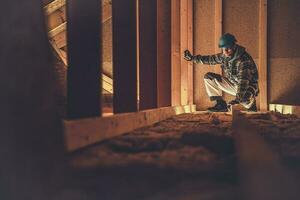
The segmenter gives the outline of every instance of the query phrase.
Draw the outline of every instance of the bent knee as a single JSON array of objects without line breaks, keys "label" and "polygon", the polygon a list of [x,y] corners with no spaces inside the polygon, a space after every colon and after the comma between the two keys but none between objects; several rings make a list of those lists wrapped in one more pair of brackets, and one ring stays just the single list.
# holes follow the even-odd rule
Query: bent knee
[{"label": "bent knee", "polygon": [[215,73],[209,72],[204,75],[204,79],[209,79],[210,80],[217,79],[219,82],[222,78],[221,79],[221,75]]}]

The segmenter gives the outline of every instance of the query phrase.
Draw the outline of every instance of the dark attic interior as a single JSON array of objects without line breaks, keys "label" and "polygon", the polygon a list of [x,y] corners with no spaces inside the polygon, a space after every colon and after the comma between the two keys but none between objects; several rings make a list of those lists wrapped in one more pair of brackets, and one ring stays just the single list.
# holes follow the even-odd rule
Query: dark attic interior
[{"label": "dark attic interior", "polygon": [[1,91],[0,106],[0,200],[284,200],[300,199],[299,187],[300,183],[300,33],[300,0],[41,0],[3,0],[0,21],[0,87]]}]

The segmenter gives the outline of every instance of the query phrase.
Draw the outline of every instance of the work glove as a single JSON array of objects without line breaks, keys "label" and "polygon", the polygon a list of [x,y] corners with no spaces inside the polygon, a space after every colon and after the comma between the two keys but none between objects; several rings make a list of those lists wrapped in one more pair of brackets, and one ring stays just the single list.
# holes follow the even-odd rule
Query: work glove
[{"label": "work glove", "polygon": [[190,52],[189,50],[185,50],[184,53],[184,59],[188,61],[192,61],[193,60],[193,56]]}]

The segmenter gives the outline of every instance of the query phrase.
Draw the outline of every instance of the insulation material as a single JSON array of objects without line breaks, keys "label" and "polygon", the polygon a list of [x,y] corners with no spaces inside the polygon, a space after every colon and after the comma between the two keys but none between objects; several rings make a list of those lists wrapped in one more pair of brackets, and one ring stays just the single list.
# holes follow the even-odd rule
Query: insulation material
[{"label": "insulation material", "polygon": [[[205,195],[211,199],[244,199],[239,196],[240,188],[236,181],[240,178],[237,171],[237,155],[232,134],[232,116],[226,113],[214,113],[201,112],[190,114],[182,114],[157,123],[153,126],[145,127],[101,143],[78,153],[71,159],[72,166],[82,170],[89,170],[85,179],[80,176],[81,180],[76,182],[81,183],[81,188],[96,188],[90,193],[96,195],[107,195],[107,199],[119,199],[121,194],[122,199],[144,199],[131,197],[132,192],[136,195],[143,195],[149,199],[155,200],[164,199],[201,199]],[[283,115],[279,113],[272,112],[270,113],[259,113],[247,114],[246,116],[259,130],[258,134],[272,147],[272,151],[278,153],[287,169],[299,176],[300,146],[299,139],[300,119],[293,115]],[[91,169],[95,169],[96,173],[91,176]]]}]

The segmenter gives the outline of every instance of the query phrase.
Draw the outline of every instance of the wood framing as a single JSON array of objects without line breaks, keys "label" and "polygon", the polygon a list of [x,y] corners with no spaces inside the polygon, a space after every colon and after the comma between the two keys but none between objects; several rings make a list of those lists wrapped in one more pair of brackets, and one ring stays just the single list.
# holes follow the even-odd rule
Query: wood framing
[{"label": "wood framing", "polygon": [[67,82],[68,86],[67,93],[67,112],[68,118],[73,119],[98,116],[101,115],[101,97],[100,99],[101,92],[100,90],[102,82],[99,75],[102,74],[102,67],[101,50],[100,46],[101,42],[101,1],[97,0],[81,1],[72,0],[67,2],[67,11],[68,29],[67,33],[68,47],[68,77]]},{"label": "wood framing", "polygon": [[149,109],[157,107],[157,73],[158,69],[157,62],[157,6],[157,0],[139,0],[139,20],[139,55],[139,109],[142,110]]},{"label": "wood framing", "polygon": [[128,132],[141,127],[148,126],[178,114],[194,112],[196,107],[193,105],[189,105],[187,106],[167,107],[149,110],[142,111],[133,113],[126,113],[103,117],[86,119],[76,120],[72,121],[68,120],[64,121],[65,137],[66,143],[66,147],[68,151],[73,151],[87,146]]},{"label": "wood framing", "polygon": [[[52,38],[56,36],[61,33],[66,31],[67,23],[68,22],[65,22],[61,24],[55,28],[49,31],[48,34],[49,37]],[[107,4],[103,6],[102,21],[102,23],[104,23],[110,19],[111,19],[112,15],[111,10],[111,4]],[[66,46],[66,39],[64,44],[63,42],[60,46]],[[99,10],[99,14],[101,13]]]},{"label": "wood framing", "polygon": [[[220,53],[220,48],[218,47],[220,36],[221,38],[222,32],[222,8],[223,0],[215,0],[215,53]],[[214,72],[218,74],[222,74],[222,70],[220,66],[221,65],[218,65],[214,67]]]},{"label": "wood framing", "polygon": [[180,65],[181,67],[181,63],[180,56],[181,58],[180,45],[180,0],[172,0],[171,3],[171,100],[172,106],[182,105],[181,104],[181,88],[180,84],[181,76],[180,77],[181,70]]},{"label": "wood framing", "polygon": [[192,62],[190,62],[186,61],[183,57],[183,52],[187,49],[189,49],[192,53],[193,51],[193,1],[191,0],[181,0],[180,3],[180,52],[181,74],[181,105],[193,104],[193,68],[192,70],[193,65]]},{"label": "wood framing", "polygon": [[158,107],[162,107],[171,106],[171,2],[174,0],[157,0],[157,91],[157,101]]},{"label": "wood framing", "polygon": [[260,105],[260,110],[263,111],[269,110],[268,109],[267,88],[267,37],[267,5],[268,1],[266,0],[260,0],[259,5],[259,56],[259,64],[258,68],[259,72],[259,87],[260,93],[259,91]]},{"label": "wood framing", "polygon": [[52,38],[60,33],[64,32],[66,29],[67,23],[65,22],[61,24],[55,28],[49,31],[48,34],[49,37]]},{"label": "wood framing", "polygon": [[188,69],[189,63],[183,57],[183,52],[188,48],[188,2],[189,0],[180,0],[180,54],[181,72],[181,76],[180,80],[181,84],[181,105],[187,105],[188,101]]},{"label": "wood framing", "polygon": [[66,0],[55,0],[53,1],[44,7],[44,12],[48,15],[52,14],[52,13],[61,8],[64,6],[65,6]]},{"label": "wood framing", "polygon": [[[188,0],[187,5],[187,48],[191,50],[193,53],[193,43],[194,45],[193,36],[193,0]],[[188,93],[187,104],[194,104],[194,93],[193,88],[194,88],[193,84],[194,80],[193,73],[193,62],[188,62],[187,75],[187,82],[188,80],[187,86],[188,90],[187,91]]]},{"label": "wood framing", "polygon": [[114,91],[114,96],[113,100],[114,106],[114,113],[118,113],[131,112],[137,111],[137,16],[136,12],[137,0],[123,0],[121,1],[112,1],[113,27],[113,69],[114,75],[113,79]]}]

